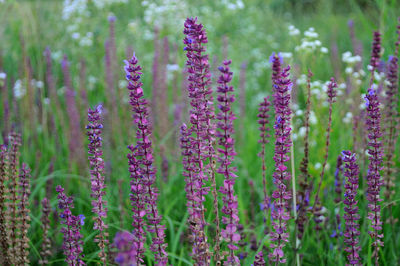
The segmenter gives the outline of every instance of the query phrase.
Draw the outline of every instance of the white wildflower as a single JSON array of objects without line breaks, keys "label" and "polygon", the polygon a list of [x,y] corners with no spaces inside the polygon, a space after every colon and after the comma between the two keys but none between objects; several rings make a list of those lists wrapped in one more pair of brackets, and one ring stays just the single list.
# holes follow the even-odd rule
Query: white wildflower
[{"label": "white wildflower", "polygon": [[49,105],[50,103],[50,99],[48,98],[44,98],[43,101],[44,105]]},{"label": "white wildflower", "polygon": [[15,83],[13,89],[13,93],[16,99],[21,99],[26,93],[26,89],[23,85],[21,80],[18,79]]},{"label": "white wildflower", "polygon": [[347,112],[345,116],[342,120],[344,123],[349,124],[352,120],[352,119],[353,116],[351,112]]},{"label": "white wildflower", "polygon": [[299,130],[298,134],[300,135],[298,136],[304,137],[306,133],[306,127],[300,127]]},{"label": "white wildflower", "polygon": [[317,118],[314,112],[312,111],[310,112],[310,116],[309,118],[310,124],[314,125],[317,124]]},{"label": "white wildflower", "polygon": [[345,72],[345,73],[349,75],[353,73],[353,68],[351,67],[346,67]]}]

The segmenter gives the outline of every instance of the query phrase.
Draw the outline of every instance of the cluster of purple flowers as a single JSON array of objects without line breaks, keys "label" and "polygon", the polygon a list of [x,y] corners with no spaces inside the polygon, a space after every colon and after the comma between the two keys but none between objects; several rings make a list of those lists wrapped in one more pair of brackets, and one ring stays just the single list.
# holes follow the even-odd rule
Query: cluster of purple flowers
[{"label": "cluster of purple flowers", "polygon": [[101,122],[101,118],[102,106],[100,105],[95,108],[88,110],[88,121],[89,123],[86,127],[89,141],[88,148],[90,167],[92,194],[91,192],[93,211],[98,216],[94,218],[94,230],[99,230],[99,234],[96,237],[100,250],[99,256],[103,264],[106,264],[106,254],[105,249],[108,242],[106,231],[108,227],[104,220],[107,216],[107,211],[106,202],[104,199],[105,193],[104,189],[106,188],[104,181],[104,164],[102,146],[102,139],[101,135],[103,126]]},{"label": "cluster of purple flowers", "polygon": [[381,117],[380,104],[376,90],[370,89],[365,97],[367,115],[366,122],[368,133],[368,146],[369,162],[367,176],[367,182],[368,186],[367,193],[367,199],[369,202],[368,206],[370,210],[368,214],[368,219],[370,220],[372,229],[369,233],[373,240],[373,245],[375,248],[375,253],[374,255],[377,261],[379,257],[378,252],[380,247],[384,245],[382,239],[384,235],[379,232],[382,230],[381,211],[380,203],[382,200],[380,197],[380,191],[383,181],[380,173],[382,162],[382,144],[380,139],[382,135],[380,123]]},{"label": "cluster of purple flowers", "polygon": [[204,54],[206,49],[204,45],[208,42],[206,33],[202,24],[197,24],[197,18],[189,18],[185,21],[183,33],[187,36],[184,39],[185,48],[187,59],[186,63],[189,83],[187,87],[191,107],[190,114],[190,120],[191,126],[185,134],[189,141],[190,145],[189,149],[191,154],[188,160],[184,160],[184,168],[190,171],[190,178],[186,178],[186,182],[191,182],[186,184],[187,198],[196,202],[187,204],[190,206],[198,206],[188,211],[192,217],[188,219],[194,223],[191,227],[193,246],[192,255],[198,265],[208,265],[210,258],[208,247],[207,238],[204,232],[205,224],[205,211],[203,203],[209,190],[206,186],[209,176],[213,174],[212,161],[215,155],[212,145],[215,133],[215,125],[211,122],[215,116],[212,104],[212,91],[209,85],[211,84],[209,68],[208,55]]},{"label": "cluster of purple flowers", "polygon": [[83,237],[80,231],[81,227],[84,223],[84,216],[82,215],[76,216],[72,214],[71,209],[74,208],[73,202],[73,198],[68,196],[64,193],[64,189],[59,185],[55,188],[58,193],[57,200],[58,198],[58,207],[61,211],[60,216],[61,220],[60,223],[66,226],[61,228],[61,233],[64,235],[63,244],[64,255],[66,256],[66,262],[70,265],[74,266],[79,265],[86,265],[82,260],[84,256],[82,253],[83,249],[82,247],[83,243],[82,238]]},{"label": "cluster of purple flowers", "polygon": [[[388,83],[387,88],[385,92],[385,106],[386,104],[385,121],[386,139],[387,143],[385,152],[386,157],[385,170],[385,177],[386,189],[385,194],[386,200],[390,201],[394,193],[393,189],[395,180],[394,175],[395,170],[393,158],[394,159],[396,143],[397,139],[396,124],[396,117],[398,117],[399,112],[396,108],[398,105],[398,66],[399,68],[397,55],[389,57],[387,72],[387,79]],[[399,39],[400,37],[400,30],[399,32]],[[396,49],[398,49],[398,45]]]},{"label": "cluster of purple flowers", "polygon": [[117,233],[114,239],[113,245],[118,251],[115,257],[115,262],[116,262],[121,266],[134,266],[139,265],[135,262],[137,262],[137,258],[140,254],[137,254],[139,247],[134,235],[126,231],[121,231],[123,232],[117,232]]},{"label": "cluster of purple flowers", "polygon": [[[287,226],[286,222],[290,219],[290,215],[287,210],[288,200],[292,197],[291,193],[287,188],[287,180],[290,180],[291,175],[287,170],[286,162],[290,160],[289,152],[292,144],[291,135],[291,114],[292,112],[289,106],[291,97],[290,95],[292,84],[289,78],[288,79],[290,67],[288,65],[281,73],[279,77],[275,80],[274,89],[275,125],[275,153],[274,157],[275,165],[275,170],[273,174],[273,182],[276,187],[272,194],[272,198],[274,198],[274,207],[271,214],[273,220],[272,224],[274,229],[271,233],[271,241],[276,242],[270,245],[274,252],[269,254],[269,258],[273,261],[285,263],[283,248],[288,241],[289,235],[287,232]],[[274,57],[274,63],[280,59],[278,57]]]},{"label": "cluster of purple flowers", "polygon": [[135,242],[138,247],[136,262],[139,265],[142,261],[142,255],[144,251],[143,243],[145,239],[144,230],[144,222],[143,217],[147,214],[147,231],[153,234],[150,249],[155,254],[155,260],[158,265],[166,265],[168,261],[165,240],[165,226],[161,224],[162,216],[159,214],[157,205],[158,191],[154,184],[156,176],[155,177],[156,170],[153,165],[154,160],[152,147],[151,134],[151,125],[149,119],[149,113],[147,105],[147,100],[143,98],[142,82],[140,80],[142,67],[138,63],[137,59],[134,55],[129,61],[125,61],[126,78],[128,81],[128,86],[130,101],[133,113],[133,120],[137,127],[137,142],[136,146],[131,145],[128,147],[131,152],[128,156],[129,164],[129,170],[131,174],[131,198],[133,210],[133,224],[134,228]]},{"label": "cluster of purple flowers", "polygon": [[235,244],[239,242],[240,238],[240,234],[237,233],[237,229],[239,221],[237,196],[234,195],[234,187],[236,175],[236,167],[231,166],[232,163],[236,154],[234,147],[234,131],[233,122],[236,118],[231,109],[231,105],[235,100],[233,93],[234,89],[229,83],[231,82],[233,73],[230,70],[229,66],[231,61],[223,61],[223,66],[218,67],[221,74],[217,82],[219,83],[217,90],[218,94],[217,101],[219,102],[218,107],[220,111],[216,117],[218,121],[217,126],[218,130],[216,134],[218,141],[219,148],[218,149],[219,156],[218,161],[220,165],[216,171],[224,176],[224,185],[218,190],[223,195],[222,200],[224,204],[222,208],[222,213],[226,215],[222,218],[222,222],[226,224],[226,228],[221,231],[221,234],[227,243],[230,252],[227,258],[228,265],[239,265],[240,263],[238,257],[234,255],[234,250],[239,249]]},{"label": "cluster of purple flowers", "polygon": [[257,155],[262,158],[262,162],[263,184],[263,194],[264,192],[263,209],[265,210],[265,214],[269,207],[270,203],[270,199],[267,193],[267,181],[266,172],[265,151],[265,147],[268,142],[269,144],[269,139],[270,135],[269,134],[270,128],[268,127],[270,115],[269,116],[270,107],[271,103],[268,96],[264,98],[262,102],[259,104],[258,115],[257,114],[258,120],[258,124],[260,124],[259,131],[260,129],[260,138],[259,142],[262,146],[261,152]]},{"label": "cluster of purple flowers", "polygon": [[345,190],[345,197],[343,202],[346,206],[344,208],[345,213],[344,216],[346,226],[344,235],[345,237],[345,243],[348,245],[345,249],[348,255],[349,264],[354,265],[359,265],[359,255],[358,253],[361,248],[359,244],[358,236],[360,235],[358,221],[360,218],[357,205],[358,201],[356,200],[358,187],[359,168],[356,161],[356,155],[350,151],[342,151],[344,166],[345,170],[344,175],[346,177]]}]

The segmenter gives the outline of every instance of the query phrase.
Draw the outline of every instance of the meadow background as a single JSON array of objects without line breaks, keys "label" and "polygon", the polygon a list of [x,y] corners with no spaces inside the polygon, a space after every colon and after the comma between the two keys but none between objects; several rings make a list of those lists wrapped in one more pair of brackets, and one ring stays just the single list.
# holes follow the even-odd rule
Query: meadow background
[{"label": "meadow background", "polygon": [[[33,265],[37,263],[42,239],[40,202],[44,196],[50,196],[54,214],[51,220],[52,256],[49,264],[60,265],[64,262],[61,246],[62,238],[56,212],[57,199],[54,188],[61,183],[75,200],[74,214],[84,214],[86,218],[83,228],[85,261],[90,264],[98,261],[91,214],[90,195],[90,178],[86,153],[87,141],[84,128],[87,123],[87,108],[102,103],[105,109],[104,132],[104,157],[106,161],[106,178],[110,242],[118,230],[130,230],[131,218],[129,195],[129,174],[126,156],[128,152],[127,145],[135,143],[135,130],[132,123],[123,67],[123,62],[134,50],[143,68],[144,95],[156,105],[153,115],[159,120],[154,126],[154,145],[157,169],[157,185],[160,190],[158,205],[166,228],[170,265],[191,265],[190,246],[186,238],[186,202],[178,137],[179,127],[187,118],[188,103],[183,72],[186,58],[183,49],[183,23],[186,17],[196,16],[205,27],[209,41],[207,48],[213,74],[224,58],[232,59],[233,83],[238,97],[234,107],[238,118],[235,122],[238,176],[236,185],[241,223],[245,224],[245,244],[240,251],[243,255],[242,265],[251,265],[260,243],[269,245],[268,237],[264,236],[263,213],[259,206],[263,198],[259,135],[257,120],[258,105],[266,95],[272,95],[270,54],[281,51],[286,64],[291,64],[295,98],[293,107],[294,156],[297,175],[303,152],[304,120],[306,83],[303,76],[309,69],[313,72],[309,170],[314,183],[318,182],[324,155],[328,108],[325,102],[326,83],[333,75],[340,86],[338,100],[334,105],[331,143],[326,174],[322,187],[322,203],[325,208],[323,230],[317,235],[311,226],[306,231],[301,251],[303,265],[344,265],[346,260],[341,238],[331,237],[335,224],[335,210],[342,212],[342,205],[333,202],[336,159],[342,150],[353,148],[353,125],[352,114],[363,103],[359,95],[366,93],[369,77],[367,66],[369,61],[373,30],[381,30],[384,62],[393,54],[397,37],[396,28],[400,5],[399,1],[353,1],[301,0],[297,1],[259,0],[182,1],[178,0],[140,1],[119,0],[61,1],[38,0],[30,1],[4,1],[0,2],[0,72],[7,74],[0,77],[2,110],[5,114],[5,100],[9,102],[9,120],[0,119],[3,137],[12,128],[22,134],[21,159],[32,169],[31,196],[30,259]],[[61,64],[64,54],[68,57],[75,100],[78,107],[81,144],[71,156],[70,135],[71,126]],[[386,223],[384,227],[385,243],[381,258],[381,265],[399,265],[400,231],[398,222],[393,228]],[[347,67],[357,64],[341,57],[347,50],[355,55],[349,28],[349,20],[353,23],[356,38],[362,46],[362,68],[367,75],[354,75]],[[111,55],[111,81],[107,82],[106,53],[105,42],[110,39],[110,23],[115,19],[115,55]],[[56,94],[52,96],[46,78],[46,59],[44,53],[47,46],[50,50]],[[369,235],[363,230],[360,238],[364,263],[371,265]],[[321,44],[312,49],[302,46],[305,31],[319,33],[309,41],[319,40]],[[272,176],[274,147],[272,142],[266,146],[267,176]],[[361,170],[361,198],[365,187],[366,155],[359,154]],[[167,85],[154,84],[154,60],[158,56],[159,82]],[[398,172],[392,201],[399,201],[400,197]],[[365,134],[364,128],[362,124],[356,137],[360,142]],[[400,208],[396,204],[393,208],[393,217],[400,217]],[[365,199],[360,207],[361,216],[365,218],[366,204]],[[398,144],[395,151],[397,168],[400,151]],[[207,209],[211,211],[212,202],[210,197],[206,201]],[[145,263],[152,265],[152,257],[149,252]],[[175,116],[178,108],[182,108],[182,117]],[[361,218],[361,226],[366,228],[367,219]],[[294,262],[291,252],[287,252],[290,264]],[[350,81],[354,89],[346,93]],[[255,236],[259,245],[251,246]],[[294,228],[293,221],[289,223],[289,231]],[[274,188],[269,180],[269,193]],[[287,250],[292,248],[293,236]]]}]

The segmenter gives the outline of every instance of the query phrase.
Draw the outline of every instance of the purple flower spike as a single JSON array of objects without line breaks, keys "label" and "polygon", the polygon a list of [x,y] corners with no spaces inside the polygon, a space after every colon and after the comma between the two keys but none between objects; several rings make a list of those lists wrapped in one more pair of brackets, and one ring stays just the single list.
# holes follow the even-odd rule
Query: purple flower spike
[{"label": "purple flower spike", "polygon": [[219,103],[218,107],[220,111],[216,117],[218,121],[217,125],[218,129],[217,134],[219,148],[218,149],[219,155],[218,162],[220,165],[216,171],[224,176],[224,185],[218,190],[223,195],[222,200],[224,204],[222,208],[222,213],[225,215],[222,219],[223,223],[226,224],[226,228],[221,231],[222,236],[227,243],[230,251],[226,261],[227,265],[240,265],[239,258],[233,252],[239,248],[235,244],[239,242],[240,236],[237,231],[239,221],[237,196],[234,195],[234,187],[236,175],[236,168],[231,166],[232,163],[236,154],[234,147],[235,142],[234,137],[234,131],[233,122],[236,118],[232,110],[231,105],[235,100],[233,93],[234,89],[230,84],[233,74],[230,70],[229,66],[232,62],[227,60],[223,62],[223,66],[219,67],[221,74],[219,77],[217,90],[218,94],[217,99]]},{"label": "purple flower spike", "polygon": [[58,207],[61,211],[60,215],[61,221],[60,223],[66,226],[61,228],[61,232],[64,236],[63,246],[64,254],[66,257],[66,261],[69,265],[73,266],[82,265],[86,265],[82,260],[84,256],[82,253],[83,249],[82,247],[83,243],[82,239],[83,237],[80,232],[81,226],[81,217],[72,215],[71,209],[74,208],[73,202],[73,198],[65,196],[64,190],[61,186],[57,186],[56,190],[58,193],[57,200],[58,198]]},{"label": "purple flower spike", "polygon": [[277,81],[280,77],[281,73],[281,69],[283,62],[279,56],[274,53],[273,53],[270,58],[271,61],[272,59],[272,84],[274,84],[275,85]]},{"label": "purple flower spike", "polygon": [[[89,143],[88,145],[89,163],[90,161],[91,187],[92,191],[91,195],[92,199],[92,212],[97,215],[94,219],[94,230],[98,230],[99,232],[96,237],[96,241],[100,249],[99,257],[104,265],[107,263],[106,248],[108,241],[107,237],[108,235],[106,231],[108,227],[104,221],[107,216],[107,204],[104,199],[106,186],[104,182],[104,164],[102,146],[102,140],[101,135],[103,126],[101,122],[101,117],[102,105],[98,105],[97,107],[88,110],[88,125],[86,126]],[[82,226],[83,224],[83,218],[82,221]]]},{"label": "purple flower spike", "polygon": [[253,265],[256,266],[263,266],[267,265],[265,263],[264,256],[261,250],[260,252],[256,254]]},{"label": "purple flower spike", "polygon": [[[337,196],[336,197],[334,201],[336,203],[340,203],[342,200],[342,184],[341,175],[343,171],[343,163],[342,156],[338,156],[337,159],[337,164],[334,176],[335,176],[335,184],[334,182],[335,188],[335,192]],[[343,153],[342,154],[343,156]]]},{"label": "purple flower spike", "polygon": [[358,236],[360,235],[358,221],[360,218],[357,205],[358,201],[356,200],[357,194],[358,184],[359,168],[356,161],[356,156],[350,151],[343,151],[343,155],[342,159],[345,164],[344,166],[345,170],[344,175],[346,177],[345,190],[345,197],[343,202],[346,206],[344,208],[345,213],[344,216],[346,229],[344,234],[345,238],[344,242],[348,245],[344,250],[348,253],[347,257],[350,265],[360,265],[360,258],[358,253],[361,248],[359,244]]},{"label": "purple flower spike", "polygon": [[[275,135],[276,139],[275,144],[275,153],[274,157],[275,165],[275,171],[273,175],[274,183],[276,187],[272,195],[274,202],[275,209],[271,213],[273,229],[271,233],[271,241],[275,242],[270,246],[273,250],[268,256],[273,261],[281,263],[285,263],[283,248],[288,240],[289,235],[287,232],[286,222],[290,219],[290,215],[287,210],[288,200],[292,197],[291,193],[287,188],[287,180],[290,180],[291,176],[285,164],[290,160],[289,152],[292,144],[291,135],[291,111],[289,106],[291,98],[289,87],[291,83],[290,79],[288,78],[289,74],[290,66],[288,66],[280,73],[279,77],[275,82],[276,86],[274,86],[274,101],[276,121],[275,126]],[[280,60],[276,57],[274,63]]]},{"label": "purple flower spike", "polygon": [[373,229],[368,232],[373,240],[373,245],[375,248],[374,255],[376,264],[378,263],[379,257],[379,248],[384,245],[382,239],[384,234],[379,232],[382,230],[381,211],[380,203],[382,200],[380,197],[380,191],[383,181],[380,173],[382,162],[382,144],[381,140],[382,135],[380,123],[381,121],[381,115],[380,104],[377,93],[371,88],[365,98],[368,101],[366,121],[369,142],[368,143],[368,157],[369,161],[367,179],[368,188],[366,197],[369,202],[368,206],[370,210],[367,217],[371,222],[371,228]]},{"label": "purple flower spike", "polygon": [[267,215],[267,210],[269,209],[270,199],[267,193],[266,169],[265,154],[265,147],[268,142],[270,137],[269,133],[270,129],[268,125],[270,116],[268,112],[270,111],[270,107],[271,103],[268,96],[264,98],[262,102],[259,105],[259,112],[257,116],[258,118],[258,124],[260,124],[259,131],[260,129],[260,138],[259,142],[262,146],[262,151],[257,155],[262,158],[262,162],[263,184],[263,189],[264,197],[263,204],[264,208],[263,209],[265,213],[265,218]]},{"label": "purple flower spike", "polygon": [[146,214],[148,218],[147,231],[153,234],[150,249],[155,255],[155,260],[157,265],[166,265],[168,261],[168,253],[165,251],[166,245],[164,241],[165,237],[165,226],[161,224],[162,217],[159,213],[157,208],[158,190],[154,185],[156,177],[156,170],[153,165],[154,161],[151,137],[151,125],[149,119],[149,111],[147,106],[148,102],[143,96],[142,82],[140,81],[141,73],[141,67],[138,63],[137,59],[134,54],[124,69],[130,73],[127,76],[130,101],[133,113],[133,120],[137,127],[136,138],[137,136],[137,142],[136,146],[128,146],[131,152],[127,155],[129,162],[129,169],[131,176],[131,199],[133,215],[133,223],[135,240],[133,244],[137,246],[137,256],[134,263],[139,264],[143,262],[142,258],[144,250],[145,235],[144,228],[145,223],[143,219]]},{"label": "purple flower spike", "polygon": [[[208,55],[205,54],[206,48],[204,45],[208,42],[206,32],[202,24],[197,24],[197,18],[189,18],[185,20],[183,33],[187,36],[184,39],[185,48],[187,59],[186,63],[189,83],[187,87],[192,109],[190,111],[190,127],[186,133],[186,137],[189,141],[190,145],[189,149],[191,153],[189,158],[190,164],[184,167],[191,173],[187,172],[186,181],[194,184],[186,184],[188,203],[188,209],[191,216],[189,219],[193,241],[192,256],[197,265],[208,265],[210,262],[210,256],[205,229],[206,224],[205,219],[205,210],[204,206],[205,196],[211,188],[204,186],[211,176],[213,186],[214,210],[218,216],[217,210],[214,205],[218,204],[216,196],[214,172],[212,161],[215,159],[215,151],[212,144],[215,138],[215,126],[212,122],[214,118],[213,101],[210,77]],[[218,257],[218,242],[216,248],[216,257]],[[199,208],[190,209],[197,204]],[[188,193],[188,188],[192,189]]]},{"label": "purple flower spike", "polygon": [[135,262],[138,255],[137,253],[139,248],[138,244],[135,240],[134,234],[132,234],[126,231],[122,231],[124,232],[117,232],[116,236],[115,236],[113,245],[118,251],[115,257],[115,261],[118,265],[123,266],[132,266],[132,265],[136,266],[137,264]]},{"label": "purple flower spike", "polygon": [[381,33],[377,31],[375,33],[374,31],[373,44],[372,43],[371,59],[370,64],[374,70],[378,67],[380,59],[381,47]]},{"label": "purple flower spike", "polygon": [[278,58],[279,60],[280,65],[284,64],[283,63],[283,57],[282,57],[280,52],[276,54],[275,52],[272,52],[271,56],[269,58],[269,63],[273,64],[272,63],[274,62],[274,58]]},{"label": "purple flower spike", "polygon": [[[399,110],[397,109],[399,96],[398,89],[398,66],[398,56],[391,56],[388,63],[388,69],[387,76],[388,84],[386,88],[385,95],[385,116],[384,125],[386,141],[385,142],[387,143],[385,151],[386,158],[385,163],[385,172],[384,176],[386,189],[385,192],[385,197],[387,202],[391,202],[392,196],[394,195],[395,177],[395,149],[397,140],[398,130],[395,129],[398,128],[398,124],[397,119],[399,114]],[[400,23],[399,25],[399,39],[400,37]],[[389,205],[389,212],[391,212],[391,205]]]}]

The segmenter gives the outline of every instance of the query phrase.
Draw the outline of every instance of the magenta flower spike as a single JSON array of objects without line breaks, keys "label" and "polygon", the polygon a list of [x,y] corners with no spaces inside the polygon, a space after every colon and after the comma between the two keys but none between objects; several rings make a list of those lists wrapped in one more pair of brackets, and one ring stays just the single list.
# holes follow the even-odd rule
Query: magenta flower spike
[{"label": "magenta flower spike", "polygon": [[158,190],[154,185],[156,177],[156,170],[153,164],[154,160],[151,137],[151,125],[149,119],[148,101],[143,96],[142,82],[140,80],[142,67],[138,63],[137,59],[134,55],[129,61],[125,61],[126,65],[125,67],[126,77],[128,84],[129,95],[133,113],[133,120],[137,127],[136,138],[137,136],[137,142],[136,146],[130,145],[128,148],[132,151],[128,155],[131,178],[131,198],[134,215],[133,216],[134,221],[133,223],[136,244],[138,248],[137,265],[142,262],[142,254],[144,250],[143,241],[145,238],[143,217],[147,214],[147,231],[152,233],[152,242],[149,249],[155,254],[155,263],[158,265],[166,265],[168,262],[168,255],[165,249],[167,245],[164,240],[165,238],[165,226],[161,224],[162,216],[159,214],[157,205],[158,195]]},{"label": "magenta flower spike", "polygon": [[263,191],[264,195],[263,204],[263,209],[265,213],[265,216],[267,216],[267,211],[270,206],[270,198],[267,193],[267,184],[266,169],[265,152],[266,146],[269,142],[270,134],[269,135],[270,127],[269,129],[270,117],[269,112],[271,103],[268,96],[264,98],[262,102],[259,105],[258,121],[260,133],[260,138],[259,142],[262,146],[261,151],[258,155],[262,159]]},{"label": "magenta flower spike", "polygon": [[382,166],[382,158],[383,156],[381,139],[382,135],[380,123],[381,121],[381,116],[380,103],[376,91],[371,88],[365,97],[367,114],[366,118],[366,122],[368,134],[368,157],[369,161],[367,177],[367,181],[368,187],[366,197],[369,202],[368,206],[370,210],[367,217],[370,221],[371,227],[372,228],[369,233],[373,241],[375,262],[378,263],[379,257],[379,250],[382,245],[383,247],[383,233],[379,232],[382,230],[381,211],[380,203],[382,200],[380,197],[380,193],[381,187],[384,183],[380,173]]},{"label": "magenta flower spike", "polygon": [[97,242],[100,249],[99,257],[104,265],[107,263],[106,249],[108,242],[107,235],[108,237],[107,229],[108,227],[104,220],[107,218],[107,204],[104,199],[106,186],[104,182],[104,164],[102,146],[102,139],[101,135],[103,126],[101,122],[101,118],[102,106],[100,105],[95,108],[88,110],[88,125],[86,126],[88,138],[89,139],[88,150],[90,166],[92,197],[92,210],[96,217],[94,217],[94,229],[99,231],[95,241]]},{"label": "magenta flower spike", "polygon": [[58,198],[58,207],[61,211],[60,216],[61,220],[60,223],[66,226],[61,228],[61,232],[64,235],[63,244],[64,255],[66,256],[66,262],[71,266],[86,265],[82,260],[84,256],[82,253],[83,249],[82,247],[83,243],[82,239],[83,237],[80,231],[81,227],[84,223],[83,224],[84,215],[74,216],[71,211],[74,206],[72,197],[68,197],[64,192],[64,187],[63,189],[60,185],[55,188],[58,193],[57,200]]},{"label": "magenta flower spike", "polygon": [[113,246],[118,250],[116,255],[115,257],[115,261],[118,265],[123,266],[136,266],[137,264],[135,263],[136,259],[138,256],[137,251],[138,253],[138,244],[135,240],[134,234],[132,234],[126,231],[121,231],[123,232],[117,232],[116,237],[115,235]]},{"label": "magenta flower spike", "polygon": [[357,164],[356,155],[350,151],[343,151],[342,153],[343,157],[342,157],[344,164],[344,175],[346,179],[346,182],[344,186],[345,191],[343,203],[347,206],[344,207],[345,232],[344,234],[345,238],[344,242],[348,245],[344,250],[348,253],[347,257],[350,265],[360,265],[360,258],[358,253],[361,248],[359,244],[358,236],[360,235],[359,228],[358,220],[360,219],[360,215],[358,214],[357,199],[356,200],[358,187],[359,168]]},{"label": "magenta flower spike", "polygon": [[220,165],[216,172],[222,174],[224,178],[223,186],[218,190],[223,195],[222,200],[224,204],[222,208],[222,212],[225,216],[222,217],[222,223],[226,225],[225,229],[222,229],[221,234],[224,240],[228,243],[229,253],[226,261],[227,265],[240,265],[239,259],[233,252],[239,248],[235,245],[240,241],[240,235],[237,231],[239,221],[237,197],[234,192],[234,187],[237,168],[231,166],[232,163],[236,154],[234,146],[235,142],[234,137],[234,129],[233,122],[236,118],[232,110],[231,105],[235,100],[233,93],[234,89],[230,84],[233,74],[230,70],[229,66],[232,62],[227,60],[218,68],[221,74],[219,77],[217,90],[218,94],[217,98],[219,111],[216,117],[218,121],[217,126],[218,130],[216,134],[218,141],[218,151],[219,155],[218,162]]},{"label": "magenta flower spike", "polygon": [[[215,125],[211,122],[214,118],[212,91],[210,87],[210,76],[208,55],[204,54],[206,50],[205,45],[208,41],[207,36],[202,24],[197,24],[197,18],[188,18],[185,22],[183,32],[186,36],[183,41],[185,45],[184,49],[187,53],[187,61],[186,63],[189,83],[187,87],[191,107],[190,114],[190,126],[187,132],[187,137],[191,146],[189,148],[192,154],[190,159],[192,164],[190,169],[193,185],[188,185],[194,189],[187,197],[193,199],[199,207],[194,209],[189,220],[192,223],[191,230],[193,241],[192,257],[196,261],[196,265],[209,265],[211,255],[205,232],[205,210],[204,206],[205,196],[211,188],[205,186],[210,177],[215,182],[213,165],[206,163],[214,160],[215,155],[215,151],[212,145],[215,137]],[[214,209],[216,201],[216,191],[213,189],[214,203]],[[186,178],[187,182],[190,179]],[[219,249],[217,244],[216,249]],[[194,203],[188,203],[189,205]]]},{"label": "magenta flower spike", "polygon": [[[398,63],[398,58],[396,55],[389,57],[387,76],[388,85],[385,94],[385,125],[384,129],[386,134],[385,135],[385,142],[387,143],[385,149],[386,160],[385,161],[385,174],[384,176],[386,189],[385,192],[385,197],[388,202],[390,202],[394,194],[395,180],[395,151],[398,133],[398,119],[399,111],[397,108],[399,99],[398,80],[399,76],[398,71],[399,66]],[[389,205],[390,213],[391,211],[391,206]]]},{"label": "magenta flower spike", "polygon": [[[291,177],[288,168],[285,164],[290,160],[290,148],[292,144],[291,135],[291,111],[289,106],[291,97],[290,93],[292,84],[288,77],[289,75],[290,65],[281,72],[280,77],[276,79],[274,87],[275,126],[275,153],[274,157],[275,165],[275,170],[273,176],[273,182],[276,188],[271,196],[274,200],[272,213],[271,211],[273,229],[270,234],[272,243],[271,245],[272,251],[269,255],[269,258],[273,261],[281,263],[285,263],[284,253],[283,249],[288,239],[289,235],[287,232],[287,222],[290,218],[290,215],[287,210],[288,201],[292,196],[290,191],[287,187],[289,181]],[[280,59],[277,57],[273,57],[274,62]]]}]

